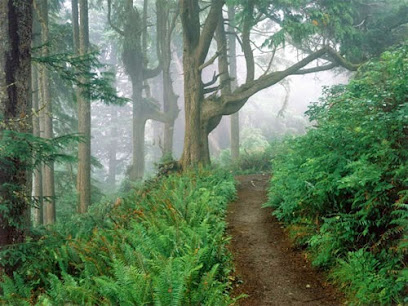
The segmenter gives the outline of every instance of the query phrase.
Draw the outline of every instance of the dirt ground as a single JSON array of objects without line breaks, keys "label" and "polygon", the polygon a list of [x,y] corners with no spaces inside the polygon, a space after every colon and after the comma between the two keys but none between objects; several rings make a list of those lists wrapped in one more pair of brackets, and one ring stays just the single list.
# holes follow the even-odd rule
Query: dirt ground
[{"label": "dirt ground", "polygon": [[238,200],[230,205],[227,218],[228,224],[228,233],[232,238],[230,249],[233,253],[236,270],[236,277],[242,284],[236,285],[233,293],[235,297],[243,293],[248,294],[248,298],[240,300],[239,305],[342,305],[342,296],[333,288],[324,281],[324,277],[313,269],[302,253],[294,250],[281,224],[271,214],[271,209],[260,208],[267,200],[267,189],[269,177],[264,175],[237,176],[239,182],[238,189]]}]

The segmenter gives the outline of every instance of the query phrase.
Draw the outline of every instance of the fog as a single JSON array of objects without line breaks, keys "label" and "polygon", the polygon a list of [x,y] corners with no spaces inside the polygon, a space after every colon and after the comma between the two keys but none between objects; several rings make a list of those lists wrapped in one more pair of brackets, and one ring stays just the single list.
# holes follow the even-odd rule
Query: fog
[{"label": "fog", "polygon": [[[307,127],[310,123],[304,113],[312,102],[316,102],[321,95],[324,87],[347,82],[351,74],[342,69],[336,70],[289,77],[282,83],[263,90],[252,97],[239,112],[241,144],[250,143],[254,141],[251,137],[255,137],[264,143],[280,139],[288,135],[297,135],[305,133]],[[130,100],[125,106],[109,106],[99,103],[92,103],[92,153],[100,163],[100,167],[95,168],[93,175],[103,186],[107,183],[118,182],[124,178],[127,170],[132,162],[132,108]],[[114,68],[116,79],[115,87],[120,95],[130,99],[132,94],[130,81],[121,63],[121,48],[114,38],[104,33],[108,27],[106,17],[103,12],[93,9],[91,13],[91,42],[97,42],[101,52],[100,60]],[[172,64],[171,69],[174,90],[178,98],[178,105],[180,112],[175,122],[174,131],[173,158],[179,159],[182,153],[185,127],[183,86],[182,55],[182,46],[173,44]],[[163,123],[148,120],[146,125],[145,138],[145,152],[146,172],[147,178],[155,173],[157,164],[161,159],[163,148]],[[221,122],[209,137],[210,153],[216,159],[222,151],[229,150],[230,142],[230,116],[224,116]],[[296,61],[298,56],[293,47],[288,46],[278,50],[276,54],[278,65],[272,69],[281,69]],[[152,96],[163,108],[161,74],[155,78],[148,81]],[[245,61],[242,50],[238,43],[237,50],[238,84],[244,83],[246,75]],[[269,61],[270,54],[263,52],[255,51],[256,75],[260,76],[263,72],[261,68]],[[218,70],[216,61],[203,71],[203,81],[209,81]],[[256,37],[256,43],[261,45],[264,37]],[[113,175],[109,169],[113,166],[117,169]],[[114,164],[111,160],[112,153],[115,159]],[[67,6],[67,15],[71,9]]]}]

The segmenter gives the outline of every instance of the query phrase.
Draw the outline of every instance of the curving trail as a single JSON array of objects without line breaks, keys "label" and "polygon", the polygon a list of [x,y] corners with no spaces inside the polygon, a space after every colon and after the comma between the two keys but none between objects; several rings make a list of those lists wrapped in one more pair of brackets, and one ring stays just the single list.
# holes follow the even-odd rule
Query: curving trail
[{"label": "curving trail", "polygon": [[238,176],[238,200],[230,205],[227,218],[228,224],[228,234],[233,237],[229,248],[233,253],[237,278],[243,282],[234,289],[234,296],[244,293],[250,296],[240,300],[239,305],[251,305],[255,306],[266,305],[342,305],[342,296],[326,283],[321,275],[312,268],[301,252],[293,250],[290,242],[280,223],[271,214],[271,209],[262,209],[261,205],[267,201],[267,189],[269,177],[265,175],[251,175],[247,176]]}]

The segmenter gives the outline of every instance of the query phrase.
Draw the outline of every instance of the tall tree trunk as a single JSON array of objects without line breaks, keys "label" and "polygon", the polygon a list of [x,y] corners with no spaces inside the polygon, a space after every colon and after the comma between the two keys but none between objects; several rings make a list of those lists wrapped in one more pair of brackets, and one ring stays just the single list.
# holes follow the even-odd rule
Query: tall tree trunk
[{"label": "tall tree trunk", "polygon": [[[235,7],[232,5],[228,5],[228,20],[229,18],[228,29],[229,61],[230,73],[230,77],[232,78],[231,85],[231,91],[235,90],[237,87],[237,62],[235,29],[234,25],[235,19]],[[233,161],[237,161],[239,158],[240,134],[239,117],[239,111],[230,116],[231,132],[230,138],[231,144],[231,156]]]},{"label": "tall tree trunk", "polygon": [[[86,213],[91,202],[91,110],[89,92],[85,89],[80,89],[80,93],[78,96],[78,133],[84,137],[84,141],[79,144],[78,151],[78,164],[77,189],[79,194],[78,209],[79,213]],[[88,0],[80,0],[79,3],[80,12],[79,33],[79,55],[84,56],[88,53],[89,45],[89,34],[88,11]]]},{"label": "tall tree trunk", "polygon": [[200,33],[200,23],[199,16],[200,8],[197,1],[191,1],[183,0],[181,6],[181,16],[183,27],[183,42],[184,46],[183,51],[184,90],[185,108],[185,133],[183,154],[181,160],[181,165],[185,168],[199,164],[204,162],[204,157],[209,150],[208,145],[208,141],[203,141],[207,136],[201,123],[201,105],[204,96],[203,92],[200,66],[201,64],[197,55],[197,51],[199,47]]},{"label": "tall tree trunk", "polygon": [[[33,109],[35,113],[32,118],[33,130],[33,134],[36,138],[41,136],[40,123],[40,118],[38,114],[40,113],[40,92],[41,84],[39,76],[39,70],[37,65],[33,63],[32,68],[32,103]],[[37,166],[33,172],[33,196],[36,203],[36,207],[34,207],[34,224],[39,225],[43,225],[43,197],[42,174],[42,166]],[[34,15],[33,18],[33,47],[38,48],[41,44],[41,28],[38,16]]]},{"label": "tall tree trunk", "polygon": [[[37,225],[43,225],[43,197],[42,174],[42,166],[37,166],[33,173],[33,194],[36,205],[34,209],[34,223]],[[39,81],[38,68],[34,65],[32,68],[32,84],[33,94],[32,99],[33,103],[32,104],[35,115],[33,115],[33,135],[36,137],[40,137],[40,122],[38,114],[40,109],[39,106],[39,89],[40,91]]]},{"label": "tall tree trunk", "polygon": [[172,155],[173,151],[174,125],[179,112],[177,102],[178,98],[173,89],[173,81],[171,75],[171,64],[172,60],[171,43],[171,39],[175,24],[171,18],[176,16],[171,16],[170,11],[171,5],[167,2],[169,1],[160,0],[156,1],[158,46],[160,50],[159,54],[161,61],[163,73],[162,77],[163,85],[163,110],[165,114],[170,114],[169,119],[164,123],[163,138],[163,156],[167,156]]},{"label": "tall tree trunk", "polygon": [[[40,86],[41,90],[40,109],[40,117],[42,122],[41,127],[41,136],[47,139],[53,139],[52,104],[50,92],[49,75],[48,69],[43,65],[40,69],[40,78],[41,82]],[[43,212],[44,216],[43,219],[45,224],[54,224],[56,219],[55,202],[54,171],[54,164],[51,162],[44,165],[42,171],[43,202],[44,207]],[[48,0],[36,0],[38,14],[41,26],[42,57],[46,57],[49,56],[49,47],[48,6]]]},{"label": "tall tree trunk", "polygon": [[[0,4],[0,115],[2,123],[0,127],[0,139],[2,139],[4,129],[27,133],[31,131],[31,121],[29,114],[31,107],[31,49],[32,27],[32,0],[2,0]],[[2,213],[0,215],[0,247],[24,241],[25,232],[29,224],[28,214],[29,204],[27,200],[31,194],[31,189],[28,185],[31,176],[20,157],[16,156],[15,158],[4,160],[0,159],[0,204]],[[13,267],[4,267],[4,261],[0,261],[0,267],[6,268],[6,273],[11,274]]]},{"label": "tall tree trunk", "polygon": [[132,166],[130,175],[130,179],[133,181],[141,180],[144,174],[145,160],[145,129],[146,119],[144,115],[143,102],[142,92],[143,90],[143,81],[137,77],[132,79],[133,95],[132,94],[133,106],[133,127],[132,129],[133,145]]},{"label": "tall tree trunk", "polygon": [[207,114],[203,113],[205,100],[204,95],[204,88],[201,75],[202,71],[209,63],[205,63],[214,33],[217,27],[220,13],[224,4],[224,0],[212,0],[209,12],[201,31],[200,18],[200,8],[198,0],[180,0],[180,13],[183,31],[183,59],[184,81],[185,115],[185,135],[183,153],[180,163],[184,168],[200,164],[208,164],[210,160],[208,142],[208,135],[214,127],[215,121],[219,122],[221,116],[217,117],[213,122],[210,122],[210,118],[206,119]]},{"label": "tall tree trunk", "polygon": [[207,136],[201,124],[201,105],[202,99],[201,74],[198,68],[199,66],[193,53],[193,56],[186,47],[183,54],[184,80],[185,106],[186,117],[185,118],[185,127],[184,148],[181,162],[183,167],[187,167],[191,165],[196,165],[205,162],[204,158],[209,151]]}]

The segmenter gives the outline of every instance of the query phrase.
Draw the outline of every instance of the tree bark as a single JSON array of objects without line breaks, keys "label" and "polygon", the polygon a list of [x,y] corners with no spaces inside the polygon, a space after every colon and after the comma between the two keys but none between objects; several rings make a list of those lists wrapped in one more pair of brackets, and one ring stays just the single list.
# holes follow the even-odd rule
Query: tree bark
[{"label": "tree bark", "polygon": [[[33,196],[36,203],[36,207],[34,209],[34,224],[39,225],[43,225],[43,197],[42,174],[42,166],[37,166],[33,172]],[[40,110],[39,105],[39,89],[40,91],[38,70],[36,66],[32,66],[32,87],[33,91],[32,102],[33,109],[35,113],[33,116],[33,135],[36,137],[40,137],[40,122],[38,114]]]},{"label": "tree bark", "polygon": [[[0,116],[1,120],[0,127],[0,139],[2,139],[4,130],[11,130],[16,132],[27,133],[31,132],[31,120],[28,116],[31,109],[31,48],[32,26],[32,0],[2,0],[0,4]],[[12,244],[22,242],[29,224],[28,214],[29,210],[28,200],[31,194],[31,187],[27,184],[31,182],[31,174],[27,170],[24,160],[20,160],[19,155],[11,159],[0,159],[0,205],[2,212],[0,216],[0,248]],[[0,267],[4,268],[10,276],[14,267],[5,267],[4,261],[0,261]]]},{"label": "tree bark", "polygon": [[173,142],[175,121],[179,113],[179,109],[177,103],[178,98],[174,92],[171,71],[172,54],[171,49],[171,39],[174,28],[176,24],[175,22],[177,14],[171,20],[170,7],[169,1],[160,0],[156,1],[157,23],[157,42],[160,49],[159,55],[162,67],[163,75],[162,74],[163,88],[163,109],[164,113],[169,115],[169,120],[164,123],[163,140],[163,156],[171,156],[173,152]]},{"label": "tree bark", "polygon": [[[40,134],[44,138],[49,139],[53,139],[52,107],[52,102],[50,92],[49,70],[44,65],[40,67],[40,88],[41,92],[40,107],[41,121],[42,121]],[[54,175],[54,164],[50,161],[48,164],[44,164],[42,170],[43,206],[44,204],[43,213],[43,220],[46,225],[55,223],[56,219],[55,198]],[[48,5],[48,0],[36,0],[38,14],[41,27],[42,56],[45,57],[49,56],[49,46]]]},{"label": "tree bark", "polygon": [[[78,133],[84,137],[84,141],[79,143],[78,152],[78,164],[77,189],[79,194],[78,209],[78,213],[86,213],[91,202],[91,110],[89,92],[85,89],[80,89],[80,93],[78,96]],[[79,0],[80,15],[79,20],[79,45],[79,55],[84,56],[88,53],[89,45],[89,34],[88,11],[88,0]]]},{"label": "tree bark", "polygon": [[130,179],[133,181],[141,180],[144,176],[145,158],[145,125],[147,120],[144,114],[145,112],[143,105],[143,99],[142,95],[143,87],[143,79],[139,80],[139,78],[132,80],[133,92],[132,98],[133,102],[133,127],[132,129],[133,145],[132,166],[130,174]]},{"label": "tree bark", "polygon": [[[229,18],[228,28],[229,62],[231,82],[231,90],[234,91],[237,87],[237,62],[235,29],[234,25],[235,17],[235,7],[232,5],[228,5],[228,20]],[[231,155],[232,161],[237,161],[239,158],[240,134],[239,115],[239,111],[230,116],[230,129]]]},{"label": "tree bark", "polygon": [[203,85],[201,75],[201,71],[213,37],[219,18],[219,14],[222,8],[223,1],[213,1],[210,11],[201,32],[200,31],[200,8],[197,0],[180,0],[181,17],[183,30],[183,61],[184,79],[185,111],[186,115],[185,120],[185,132],[184,145],[182,157],[180,162],[183,168],[186,168],[200,164],[206,164],[210,161],[208,141],[209,125],[208,121],[202,120],[202,107],[204,99]]},{"label": "tree bark", "polygon": [[[36,138],[41,136],[40,123],[40,93],[41,83],[39,77],[39,70],[37,64],[32,64],[32,103],[34,114],[32,118],[33,130],[33,134]],[[36,205],[34,208],[34,225],[43,225],[43,197],[42,174],[42,166],[37,166],[33,172],[33,195]],[[41,29],[38,16],[33,15],[33,47],[38,48],[41,44]]]}]

